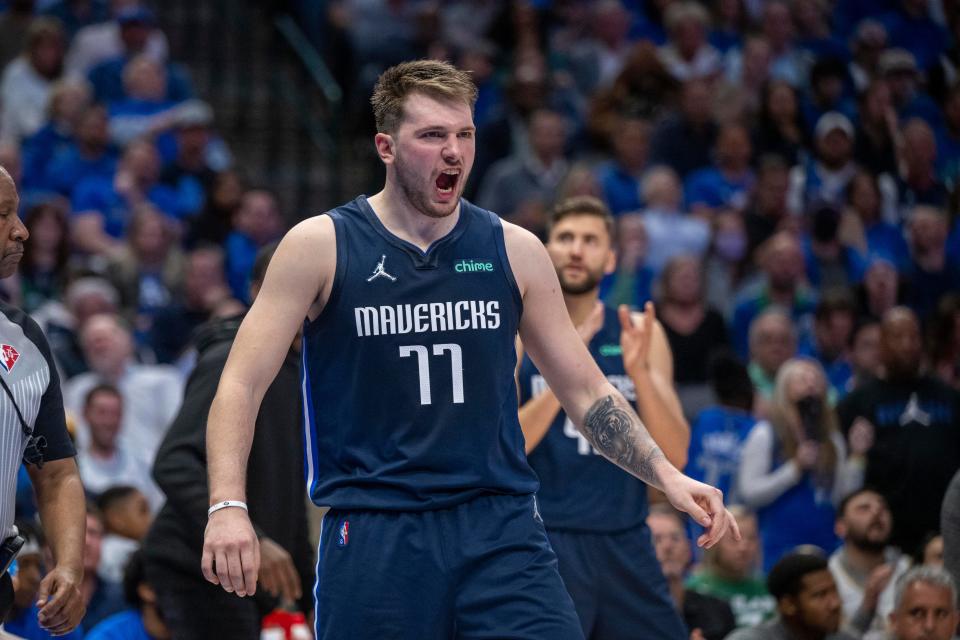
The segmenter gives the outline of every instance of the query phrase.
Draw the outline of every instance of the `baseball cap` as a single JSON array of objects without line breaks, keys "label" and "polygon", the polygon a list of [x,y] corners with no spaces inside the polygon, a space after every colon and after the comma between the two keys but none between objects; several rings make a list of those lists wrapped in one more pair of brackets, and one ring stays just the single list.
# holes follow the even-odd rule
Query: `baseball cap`
[{"label": "baseball cap", "polygon": [[823,114],[817,122],[815,129],[815,137],[817,140],[821,139],[831,132],[838,129],[844,132],[850,139],[854,138],[854,129],[852,123],[846,116],[838,112],[834,111]]},{"label": "baseball cap", "polygon": [[899,48],[893,48],[882,53],[879,60],[879,69],[882,74],[887,74],[901,72],[906,72],[915,73],[917,70],[917,64],[914,55],[905,49]]},{"label": "baseball cap", "polygon": [[175,108],[174,125],[181,128],[198,127],[206,127],[212,125],[214,117],[213,110],[210,105],[203,101],[198,99],[192,99],[184,102]]}]

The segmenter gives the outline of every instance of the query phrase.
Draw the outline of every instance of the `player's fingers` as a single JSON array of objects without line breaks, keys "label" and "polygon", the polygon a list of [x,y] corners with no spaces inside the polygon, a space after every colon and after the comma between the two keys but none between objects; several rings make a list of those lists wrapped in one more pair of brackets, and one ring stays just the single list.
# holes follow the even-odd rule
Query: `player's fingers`
[{"label": "player's fingers", "polygon": [[256,590],[257,578],[259,567],[256,561],[256,555],[254,550],[258,543],[255,539],[249,546],[242,546],[240,555],[243,591],[240,595],[254,595]]},{"label": "player's fingers", "polygon": [[686,501],[683,504],[675,505],[681,510],[689,514],[692,519],[705,528],[709,528],[712,523],[712,519],[708,513],[702,508],[692,496],[688,496]]},{"label": "player's fingers", "polygon": [[228,575],[235,593],[242,597],[246,595],[246,590],[244,582],[244,570],[239,551],[234,551],[227,556],[228,570]]},{"label": "player's fingers", "polygon": [[218,580],[222,587],[229,593],[233,593],[235,590],[229,573],[227,553],[222,550],[217,550],[215,558],[215,569]]},{"label": "player's fingers", "polygon": [[214,556],[209,547],[205,544],[203,548],[201,563],[202,574],[206,580],[214,584],[221,584],[216,574],[213,569],[213,562]]},{"label": "player's fingers", "polygon": [[708,543],[708,548],[716,544],[723,536],[726,532],[729,524],[729,515],[723,504],[723,493],[718,489],[712,488],[706,493],[707,509],[712,517],[712,524],[708,531],[709,542]]},{"label": "player's fingers", "polygon": [[652,329],[653,325],[656,320],[656,315],[655,306],[652,301],[647,301],[644,308],[644,314],[647,327]]}]

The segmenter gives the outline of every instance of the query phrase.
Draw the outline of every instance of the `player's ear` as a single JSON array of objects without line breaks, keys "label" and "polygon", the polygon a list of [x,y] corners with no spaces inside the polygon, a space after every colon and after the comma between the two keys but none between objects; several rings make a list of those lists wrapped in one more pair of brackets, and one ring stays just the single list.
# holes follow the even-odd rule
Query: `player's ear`
[{"label": "player's ear", "polygon": [[617,264],[617,254],[615,249],[611,248],[608,252],[607,258],[604,265],[604,274],[609,275],[615,272]]},{"label": "player's ear", "polygon": [[375,146],[380,159],[386,164],[392,164],[395,158],[394,143],[393,137],[390,134],[379,132],[375,136]]}]

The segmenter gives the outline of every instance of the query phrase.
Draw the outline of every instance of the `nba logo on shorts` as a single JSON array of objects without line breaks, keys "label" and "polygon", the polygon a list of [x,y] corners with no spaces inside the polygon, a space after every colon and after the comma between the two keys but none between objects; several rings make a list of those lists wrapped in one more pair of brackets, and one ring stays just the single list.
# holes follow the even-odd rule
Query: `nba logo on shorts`
[{"label": "nba logo on shorts", "polygon": [[338,535],[337,546],[342,547],[348,546],[349,538],[349,521],[345,520],[340,524]]}]

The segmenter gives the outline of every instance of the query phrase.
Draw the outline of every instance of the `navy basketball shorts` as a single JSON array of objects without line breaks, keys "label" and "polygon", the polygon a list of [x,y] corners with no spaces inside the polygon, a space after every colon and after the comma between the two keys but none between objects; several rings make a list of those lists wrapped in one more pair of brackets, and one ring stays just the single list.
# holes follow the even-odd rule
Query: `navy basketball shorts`
[{"label": "navy basketball shorts", "polygon": [[670,597],[668,586],[654,552],[648,527],[643,526],[616,533],[598,533],[549,530],[549,538],[558,558],[560,574],[574,602],[585,636],[589,640],[643,639],[648,640],[686,640],[689,635]]},{"label": "navy basketball shorts", "polygon": [[316,636],[318,640],[350,639],[405,640],[493,639],[502,640],[583,640],[573,603],[557,572],[557,563],[532,496],[493,496],[480,497],[452,508],[425,512],[343,511],[331,510],[324,516],[318,552],[316,599]]}]

